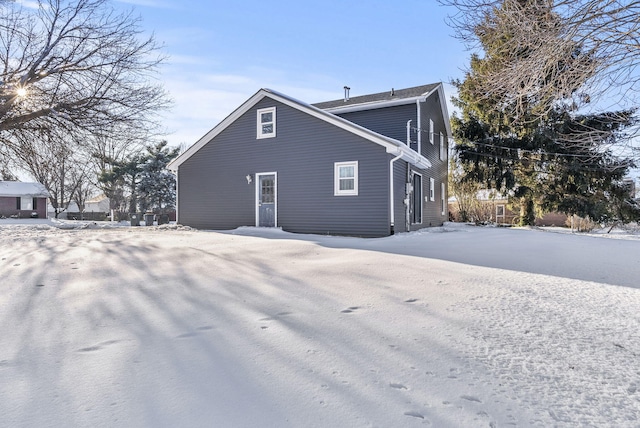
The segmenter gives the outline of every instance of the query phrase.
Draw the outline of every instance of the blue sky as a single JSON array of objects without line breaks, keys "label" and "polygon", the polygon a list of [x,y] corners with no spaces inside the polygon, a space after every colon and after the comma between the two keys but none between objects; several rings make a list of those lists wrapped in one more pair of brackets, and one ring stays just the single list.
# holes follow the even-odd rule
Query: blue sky
[{"label": "blue sky", "polygon": [[[449,9],[439,6],[435,0],[306,1],[274,0],[270,1],[140,0],[120,0],[115,3],[118,8],[131,9],[141,17],[144,30],[155,35],[168,57],[158,76],[174,101],[174,107],[164,122],[171,133],[166,139],[173,145],[182,144],[191,145],[254,93],[262,87],[274,89],[309,103],[336,99],[343,96],[343,85],[350,86],[352,96],[414,86],[441,81],[447,83],[453,78],[461,78],[470,54],[459,41],[452,37],[452,31],[444,22]],[[451,96],[451,88],[446,85],[447,95]]]}]

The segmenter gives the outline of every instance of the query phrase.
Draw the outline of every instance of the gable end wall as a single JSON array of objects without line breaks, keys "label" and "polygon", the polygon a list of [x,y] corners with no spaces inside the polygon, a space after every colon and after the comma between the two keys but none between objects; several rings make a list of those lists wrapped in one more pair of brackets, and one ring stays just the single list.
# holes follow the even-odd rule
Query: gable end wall
[{"label": "gable end wall", "polygon": [[[298,233],[337,234],[360,236],[384,236],[390,234],[389,219],[388,169],[390,157],[383,147],[269,98],[264,98],[182,164],[178,171],[178,217],[181,224],[207,229],[231,229],[243,226],[256,226],[256,173],[277,172],[278,190],[277,225],[285,230]],[[334,162],[359,161],[359,194],[355,196],[334,196]],[[276,138],[256,139],[256,110],[276,106]],[[252,176],[252,183],[247,183],[246,175]]]}]

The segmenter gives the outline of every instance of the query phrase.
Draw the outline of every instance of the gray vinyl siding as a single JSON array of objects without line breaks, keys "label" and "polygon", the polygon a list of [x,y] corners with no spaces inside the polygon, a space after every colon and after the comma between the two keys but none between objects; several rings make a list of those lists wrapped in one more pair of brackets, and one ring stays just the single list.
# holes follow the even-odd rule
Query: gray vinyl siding
[{"label": "gray vinyl siding", "polygon": [[395,217],[394,232],[395,233],[407,232],[406,223],[406,207],[404,204],[404,200],[406,196],[407,168],[409,163],[399,160],[394,163],[394,213]]},{"label": "gray vinyl siding", "polygon": [[[390,233],[388,175],[390,155],[381,146],[266,97],[240,117],[179,167],[178,176],[178,216],[181,224],[204,229],[231,229],[241,226],[254,226],[256,221],[256,173],[277,172],[277,225],[287,231],[300,233],[337,234],[360,236],[385,236]],[[358,161],[359,177],[359,194],[355,196],[334,196],[334,162]],[[256,139],[256,109],[276,106],[276,138]],[[247,183],[246,175],[252,175],[252,184]]]},{"label": "gray vinyl siding", "polygon": [[[448,186],[447,180],[448,174],[448,159],[446,156],[444,161],[440,159],[440,145],[439,136],[441,131],[445,137],[445,152],[448,152],[448,140],[444,120],[449,118],[443,118],[437,91],[423,103],[421,105],[421,123],[423,128],[428,130],[430,118],[434,121],[434,144],[429,143],[428,132],[424,133],[422,140],[422,155],[426,157],[430,162],[432,167],[423,171],[423,185],[425,195],[428,196],[429,177],[435,180],[435,201],[425,201],[423,207],[423,226],[427,227],[432,226],[441,226],[443,222],[448,220],[447,196]],[[445,182],[445,214],[442,215],[441,199],[442,195],[441,190],[441,183]]]},{"label": "gray vinyl siding", "polygon": [[[384,135],[406,143],[406,125],[408,120],[412,121],[412,129],[410,133],[411,147],[417,150],[418,132],[421,132],[421,154],[429,160],[432,166],[428,169],[411,168],[422,175],[423,196],[422,201],[423,209],[422,224],[411,224],[411,230],[415,230],[425,227],[440,226],[449,218],[446,203],[447,197],[445,193],[445,214],[442,216],[441,197],[441,183],[445,182],[445,192],[447,188],[447,180],[448,162],[440,160],[439,132],[445,134],[445,150],[448,150],[446,130],[437,91],[420,105],[420,130],[418,130],[417,111],[416,103],[383,108],[344,113],[339,116]],[[406,213],[403,201],[405,197],[405,185],[407,178],[406,163],[397,160],[394,170],[395,222],[394,233],[406,231]],[[429,178],[433,178],[435,182],[435,201],[429,201]],[[429,119],[434,120],[434,145],[429,142]]]},{"label": "gray vinyl siding", "polygon": [[[407,121],[412,120],[412,127],[417,127],[417,120],[416,103],[411,104],[352,112],[337,114],[341,117],[373,131],[405,143],[407,139]],[[412,132],[411,140],[415,140],[415,132]]]}]

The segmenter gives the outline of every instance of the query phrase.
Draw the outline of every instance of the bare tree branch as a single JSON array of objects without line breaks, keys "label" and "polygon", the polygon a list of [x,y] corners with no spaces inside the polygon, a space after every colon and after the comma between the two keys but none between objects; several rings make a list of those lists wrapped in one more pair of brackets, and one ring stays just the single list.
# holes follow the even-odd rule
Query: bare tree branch
[{"label": "bare tree branch", "polygon": [[640,96],[640,1],[616,0],[438,0],[441,4],[455,7],[456,12],[449,17],[449,23],[455,30],[457,35],[471,50],[479,48],[481,38],[504,37],[510,38],[498,56],[503,62],[492,69],[484,69],[477,84],[476,96],[500,101],[502,106],[509,106],[516,117],[535,103],[537,117],[542,117],[560,104],[575,111],[605,111],[609,109],[638,108]]},{"label": "bare tree branch", "polygon": [[16,138],[18,134],[28,134],[44,128],[62,127],[68,132],[80,135],[99,134],[106,128],[118,129],[128,133],[148,134],[159,130],[155,113],[168,106],[168,98],[161,86],[153,83],[153,73],[163,58],[153,37],[144,38],[139,29],[139,20],[129,13],[116,13],[108,4],[108,0],[39,0],[39,10],[34,12],[15,4],[5,5],[0,8],[0,62],[2,69],[0,76],[0,143],[13,139],[11,146],[16,147],[25,139]]}]

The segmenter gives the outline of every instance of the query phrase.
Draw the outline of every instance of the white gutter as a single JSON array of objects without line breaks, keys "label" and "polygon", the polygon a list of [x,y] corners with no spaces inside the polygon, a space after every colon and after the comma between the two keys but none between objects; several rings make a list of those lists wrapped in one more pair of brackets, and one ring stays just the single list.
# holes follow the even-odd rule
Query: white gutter
[{"label": "white gutter", "polygon": [[411,104],[415,101],[419,99],[423,99],[425,98],[424,94],[417,97],[404,98],[394,100],[382,101],[376,101],[365,103],[349,105],[350,106],[339,106],[327,108],[322,110],[335,114],[340,113],[346,113],[354,111],[373,109],[396,106],[401,105]]},{"label": "white gutter", "polygon": [[389,174],[390,174],[389,180],[390,186],[390,224],[393,229],[395,223],[394,202],[394,163],[398,160],[402,158],[402,154],[400,154],[394,158],[390,160]]},{"label": "white gutter", "polygon": [[429,160],[419,154],[413,150],[404,145],[400,147],[391,147],[386,149],[386,152],[392,155],[397,156],[399,155],[402,159],[417,167],[417,168],[424,169],[430,168],[432,166]]}]

